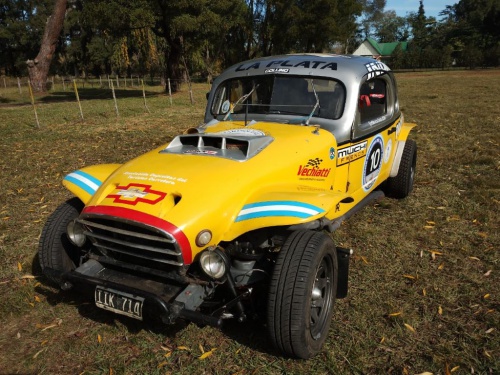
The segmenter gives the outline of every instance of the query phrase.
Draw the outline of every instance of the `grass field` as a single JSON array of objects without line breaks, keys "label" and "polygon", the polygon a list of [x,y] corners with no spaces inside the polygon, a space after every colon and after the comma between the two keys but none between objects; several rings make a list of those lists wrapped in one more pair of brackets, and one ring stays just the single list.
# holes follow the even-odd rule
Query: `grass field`
[{"label": "grass field", "polygon": [[322,353],[308,362],[282,358],[269,347],[265,329],[259,322],[229,324],[221,331],[208,327],[201,328],[193,324],[170,327],[159,327],[110,314],[95,307],[92,300],[74,293],[63,293],[51,287],[40,273],[36,257],[39,234],[48,215],[70,195],[60,183],[64,175],[85,165],[125,161],[167,141],[181,131],[202,122],[207,85],[194,85],[195,104],[191,106],[186,89],[174,96],[172,107],[160,88],[147,87],[147,104],[151,114],[145,110],[141,91],[137,87],[116,91],[121,117],[116,116],[110,91],[96,88],[79,89],[85,121],[81,121],[78,106],[71,91],[56,91],[35,100],[41,127],[37,129],[27,90],[21,94],[15,89],[0,89],[0,328],[0,373],[75,374],[264,374],[500,374],[500,215],[500,70],[398,74],[400,98],[406,121],[419,124],[412,134],[419,147],[416,183],[414,193],[404,201],[385,199],[354,216],[333,235],[337,243],[354,249],[348,297],[337,302],[329,338]]}]

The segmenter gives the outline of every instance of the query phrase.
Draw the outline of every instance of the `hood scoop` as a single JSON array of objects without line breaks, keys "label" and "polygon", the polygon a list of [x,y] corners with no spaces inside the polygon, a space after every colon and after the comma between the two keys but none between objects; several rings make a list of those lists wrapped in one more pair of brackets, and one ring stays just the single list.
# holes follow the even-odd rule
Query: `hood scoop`
[{"label": "hood scoop", "polygon": [[249,159],[256,155],[273,141],[273,138],[265,135],[232,135],[228,136],[220,134],[190,134],[178,136],[163,150],[159,153],[186,154],[221,157],[238,161],[244,161]]}]

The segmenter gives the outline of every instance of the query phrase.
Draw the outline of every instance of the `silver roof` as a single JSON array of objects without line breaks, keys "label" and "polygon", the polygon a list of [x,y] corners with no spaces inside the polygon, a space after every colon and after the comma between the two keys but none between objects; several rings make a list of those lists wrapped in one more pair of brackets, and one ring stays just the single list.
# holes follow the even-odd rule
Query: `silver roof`
[{"label": "silver roof", "polygon": [[[321,77],[335,79],[343,83],[346,89],[346,101],[343,116],[337,120],[314,119],[321,127],[333,132],[339,142],[346,142],[350,137],[351,131],[355,118],[358,101],[358,94],[360,85],[367,80],[382,74],[390,72],[390,68],[385,64],[374,59],[360,56],[324,54],[292,54],[286,55],[272,56],[249,60],[231,66],[215,79],[209,96],[205,119],[206,123],[213,119],[210,111],[210,107],[216,88],[223,82],[229,79],[240,77],[275,74]],[[397,113],[392,114],[390,121],[399,116],[399,108],[396,104]],[[387,79],[394,84],[393,78]]]}]

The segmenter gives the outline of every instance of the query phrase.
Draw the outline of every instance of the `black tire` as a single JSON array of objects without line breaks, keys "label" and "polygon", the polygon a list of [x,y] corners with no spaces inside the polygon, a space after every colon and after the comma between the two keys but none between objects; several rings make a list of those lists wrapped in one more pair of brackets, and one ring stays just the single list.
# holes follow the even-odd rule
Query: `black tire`
[{"label": "black tire", "polygon": [[336,250],[332,239],[323,233],[310,231],[295,231],[287,239],[277,257],[270,284],[267,319],[270,337],[275,347],[285,355],[292,357],[307,359],[320,352],[327,337],[331,321],[337,288],[338,266]]},{"label": "black tire", "polygon": [[408,139],[405,143],[405,145],[402,156],[397,175],[388,179],[386,185],[385,191],[386,195],[393,198],[402,199],[407,197],[413,189],[416,168],[417,152],[417,145],[415,141]]},{"label": "black tire", "polygon": [[44,227],[40,238],[38,251],[40,264],[42,270],[47,278],[58,285],[60,282],[58,274],[69,271],[76,268],[76,266],[79,262],[81,252],[79,248],[70,242],[66,234],[68,223],[78,217],[84,206],[82,202],[77,198],[72,198],[60,205],[52,214],[48,219]]}]

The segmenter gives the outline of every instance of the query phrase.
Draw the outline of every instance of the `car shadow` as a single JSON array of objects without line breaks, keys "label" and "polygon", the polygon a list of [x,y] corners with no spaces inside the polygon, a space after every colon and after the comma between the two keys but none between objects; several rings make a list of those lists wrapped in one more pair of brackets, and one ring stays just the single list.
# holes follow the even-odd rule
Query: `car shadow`
[{"label": "car shadow", "polygon": [[[158,317],[148,316],[142,321],[117,314],[98,308],[94,302],[94,290],[77,287],[67,291],[62,290],[50,280],[44,276],[39,263],[38,254],[32,259],[32,274],[40,281],[40,285],[34,288],[37,293],[44,296],[51,306],[63,305],[74,306],[82,317],[98,323],[114,327],[119,324],[125,327],[129,333],[136,334],[144,330],[163,335],[170,338],[174,337],[189,324],[196,324],[181,320],[171,325],[163,323]],[[225,320],[221,330],[226,337],[237,342],[242,345],[261,353],[275,356],[280,355],[275,350],[269,340],[265,325],[265,317],[262,311],[243,323],[239,323],[234,319]]]}]

